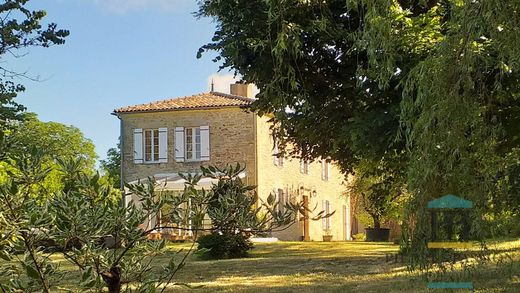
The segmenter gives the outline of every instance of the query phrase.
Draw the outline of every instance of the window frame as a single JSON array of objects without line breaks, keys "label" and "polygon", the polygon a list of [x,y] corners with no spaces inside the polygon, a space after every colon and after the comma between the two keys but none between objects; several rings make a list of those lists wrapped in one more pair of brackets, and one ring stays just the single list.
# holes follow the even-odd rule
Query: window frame
[{"label": "window frame", "polygon": [[[202,161],[202,138],[200,125],[195,127],[184,127],[184,154],[186,162],[197,162]],[[191,140],[189,143],[188,138],[188,132],[190,132],[190,136]],[[187,155],[191,152],[191,156]],[[198,142],[196,141],[198,136]],[[198,130],[198,135],[196,134]],[[197,148],[198,145],[198,150]],[[198,158],[197,156],[198,153]]]},{"label": "window frame", "polygon": [[309,173],[309,161],[307,160],[302,160],[301,159],[300,164],[302,164],[303,168],[300,168],[300,173],[306,175],[310,174]]},{"label": "window frame", "polygon": [[[143,163],[148,164],[155,164],[160,162],[160,141],[159,128],[147,128],[142,130],[143,140]],[[151,133],[150,140],[150,160],[147,159],[148,154],[147,149],[147,134]]]},{"label": "window frame", "polygon": [[322,164],[322,180],[327,181],[329,181],[330,176],[329,172],[330,166],[329,167],[330,161],[328,159],[324,159],[326,160],[323,160],[321,166]]},{"label": "window frame", "polygon": [[[323,223],[323,230],[331,230],[331,216],[322,219],[325,221]],[[325,206],[323,208],[325,215],[327,215],[331,213],[331,204],[329,200],[325,200],[323,201]]]}]

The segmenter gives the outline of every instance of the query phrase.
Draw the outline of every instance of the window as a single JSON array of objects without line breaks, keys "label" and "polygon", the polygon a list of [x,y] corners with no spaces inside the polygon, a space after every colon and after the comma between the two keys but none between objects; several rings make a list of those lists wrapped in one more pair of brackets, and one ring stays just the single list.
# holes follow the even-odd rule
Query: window
[{"label": "window", "polygon": [[330,170],[330,161],[328,160],[322,160],[321,164],[322,166],[322,180],[329,180]]},{"label": "window", "polygon": [[153,163],[168,163],[168,134],[167,128],[149,129],[143,129],[137,128],[133,130],[134,152],[134,164]]},{"label": "window", "polygon": [[274,143],[273,154],[273,162],[275,166],[278,166],[283,167],[284,165],[284,157],[280,155],[280,153],[278,147],[276,139]]},{"label": "window", "polygon": [[303,174],[308,174],[309,168],[309,162],[306,160],[300,160],[300,172]]},{"label": "window", "polygon": [[278,208],[279,212],[284,213],[285,211],[285,200],[284,193],[283,189],[279,189],[277,190],[278,200]]},{"label": "window", "polygon": [[175,161],[178,162],[210,161],[210,126],[188,127],[175,127],[174,136],[174,143],[175,147],[174,151],[175,155]]},{"label": "window", "polygon": [[[330,201],[326,200],[323,200],[322,203],[322,208],[324,212],[324,215],[328,215],[332,213]],[[331,228],[331,216],[330,216],[326,218],[322,218],[322,226],[324,230],[330,230]]]},{"label": "window", "polygon": [[145,129],[144,132],[144,161],[147,162],[158,162],[159,160],[159,129]]},{"label": "window", "polygon": [[289,197],[288,188],[286,187],[287,188],[283,189],[280,188],[276,190],[276,194],[278,205],[277,209],[282,214],[286,212],[286,204],[289,203]]},{"label": "window", "polygon": [[185,131],[185,140],[186,160],[191,161],[197,161],[201,160],[202,155],[201,154],[201,131],[199,127],[195,127],[191,128],[186,128]]}]

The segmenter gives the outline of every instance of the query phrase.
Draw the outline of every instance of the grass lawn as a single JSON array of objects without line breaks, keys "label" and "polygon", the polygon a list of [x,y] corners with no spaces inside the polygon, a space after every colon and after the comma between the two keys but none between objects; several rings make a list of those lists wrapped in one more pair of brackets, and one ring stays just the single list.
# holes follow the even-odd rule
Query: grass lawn
[{"label": "grass lawn", "polygon": [[[187,265],[177,274],[174,281],[204,286],[198,289],[190,289],[180,286],[171,286],[166,292],[189,292],[193,293],[222,292],[372,292],[469,292],[463,291],[426,290],[426,281],[417,273],[409,273],[402,263],[386,262],[385,254],[397,252],[398,247],[392,244],[382,243],[348,242],[279,242],[268,244],[257,244],[248,258],[243,259],[212,261],[198,260],[196,256],[189,257]],[[520,292],[520,240],[501,243],[498,248],[508,250],[513,257],[513,261],[506,262],[506,265],[491,264],[476,271],[473,280],[476,288],[475,292]],[[187,248],[188,244],[170,244],[171,253],[158,260],[165,263],[178,249]],[[67,284],[67,280],[73,280],[77,272],[68,272],[71,277],[66,279],[62,286],[73,289]],[[64,264],[63,269],[67,270],[70,266]],[[62,262],[58,257],[55,261]]]},{"label": "grass lawn", "polygon": [[[204,285],[203,289],[197,289],[196,292],[388,292],[433,292],[426,289],[426,281],[416,273],[409,273],[403,264],[386,261],[385,254],[397,252],[397,245],[382,243],[348,242],[313,242],[309,243],[297,242],[281,242],[270,244],[257,244],[251,254],[250,258],[238,260],[204,261],[192,260],[178,276],[178,281],[188,282],[195,285]],[[520,252],[516,250],[514,266],[498,267],[492,264],[486,269],[477,273],[474,281],[476,288],[475,292],[520,292]],[[520,249],[520,241],[512,241],[507,243],[502,243],[500,248],[504,249],[513,248]],[[170,292],[195,292],[177,287]],[[436,290],[437,293],[445,290]]]}]

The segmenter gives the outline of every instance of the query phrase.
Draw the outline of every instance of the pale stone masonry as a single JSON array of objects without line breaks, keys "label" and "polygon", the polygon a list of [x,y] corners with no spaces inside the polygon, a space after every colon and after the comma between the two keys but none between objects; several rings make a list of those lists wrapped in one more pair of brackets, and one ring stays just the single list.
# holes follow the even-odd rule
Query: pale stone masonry
[{"label": "pale stone masonry", "polygon": [[[306,240],[321,241],[324,234],[332,234],[332,240],[351,240],[351,217],[348,197],[345,193],[344,177],[334,164],[324,164],[320,161],[311,162],[307,168],[297,159],[276,159],[267,117],[259,117],[243,108],[254,100],[250,97],[239,96],[253,94],[249,85],[231,85],[232,95],[211,92],[178,99],[173,99],[117,109],[113,113],[120,118],[123,154],[122,161],[122,178],[126,183],[160,174],[171,174],[181,172],[199,172],[201,165],[212,165],[221,166],[238,163],[246,166],[244,181],[248,184],[256,185],[259,198],[265,201],[270,193],[276,194],[280,201],[297,201],[308,200],[310,209],[336,211],[328,220],[309,221]],[[304,221],[300,221],[281,231],[272,231],[273,236],[283,240],[303,240],[305,232]]]}]

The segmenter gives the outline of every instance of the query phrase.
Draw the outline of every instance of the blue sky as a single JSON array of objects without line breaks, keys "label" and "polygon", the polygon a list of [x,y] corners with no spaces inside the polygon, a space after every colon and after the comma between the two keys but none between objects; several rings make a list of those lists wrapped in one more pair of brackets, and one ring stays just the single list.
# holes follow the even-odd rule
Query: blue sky
[{"label": "blue sky", "polygon": [[[18,101],[28,107],[28,111],[37,113],[42,121],[54,121],[79,127],[86,137],[92,139],[99,157],[104,159],[107,149],[116,145],[119,133],[119,119],[109,114],[117,107],[208,91],[208,81],[218,70],[218,65],[210,61],[215,54],[205,54],[202,59],[195,59],[199,47],[211,40],[215,27],[211,19],[197,19],[192,15],[197,8],[195,0],[32,0],[30,7],[47,10],[47,20],[58,23],[60,27],[70,30],[71,34],[64,45],[46,49],[34,48],[27,51],[28,55],[20,59],[8,60],[6,67],[24,72],[33,77],[39,76],[40,82],[20,80],[27,88],[26,92],[20,95]],[[232,77],[227,72],[216,77],[218,90],[225,91]]]}]

